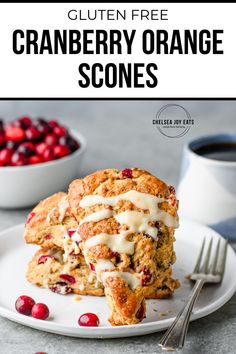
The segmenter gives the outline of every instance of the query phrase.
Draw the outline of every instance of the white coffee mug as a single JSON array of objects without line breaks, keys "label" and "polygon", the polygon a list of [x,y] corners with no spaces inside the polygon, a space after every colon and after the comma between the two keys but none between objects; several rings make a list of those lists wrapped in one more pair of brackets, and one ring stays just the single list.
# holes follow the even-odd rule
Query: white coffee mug
[{"label": "white coffee mug", "polygon": [[178,198],[180,202],[180,208],[179,215],[185,218],[191,219],[210,226],[227,238],[236,240],[236,161],[228,161],[216,160],[201,156],[194,152],[197,148],[213,143],[226,142],[236,142],[236,134],[221,134],[217,135],[207,136],[193,140],[184,146],[181,170],[180,180],[177,192]]}]

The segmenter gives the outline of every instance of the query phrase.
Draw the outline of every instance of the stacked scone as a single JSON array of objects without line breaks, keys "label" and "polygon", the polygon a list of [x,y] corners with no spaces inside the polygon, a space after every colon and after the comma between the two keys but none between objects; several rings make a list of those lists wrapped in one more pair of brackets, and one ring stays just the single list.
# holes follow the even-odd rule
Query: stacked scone
[{"label": "stacked scone", "polygon": [[56,194],[39,203],[29,216],[26,226],[25,235],[26,242],[38,244],[41,248],[30,262],[27,274],[27,280],[39,286],[45,286],[55,292],[62,294],[70,292],[85,295],[106,295],[111,309],[110,321],[112,325],[122,325],[139,323],[144,317],[146,312],[145,298],[161,298],[168,297],[180,285],[177,280],[172,279],[172,265],[175,260],[175,254],[173,249],[174,235],[174,230],[178,225],[178,218],[177,213],[178,205],[173,187],[166,184],[146,171],[135,168],[121,171],[110,169],[96,172],[82,179],[75,180],[70,185],[68,195],[61,193]]}]

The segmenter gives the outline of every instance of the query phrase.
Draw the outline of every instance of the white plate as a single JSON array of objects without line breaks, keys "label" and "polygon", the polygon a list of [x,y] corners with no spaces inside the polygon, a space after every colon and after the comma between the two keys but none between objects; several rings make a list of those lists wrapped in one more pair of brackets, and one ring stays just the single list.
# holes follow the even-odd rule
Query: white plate
[{"label": "white plate", "polygon": [[[75,295],[62,296],[29,284],[25,278],[27,264],[33,255],[37,247],[29,245],[25,245],[22,239],[23,225],[19,225],[0,233],[0,315],[14,321],[37,329],[59,334],[76,337],[105,338],[125,337],[156,332],[165,329],[170,325],[189,294],[192,284],[185,277],[193,268],[203,237],[213,237],[215,241],[220,237],[215,231],[196,223],[182,221],[180,228],[176,233],[176,240],[175,247],[177,255],[177,261],[174,267],[174,273],[182,282],[181,288],[177,290],[172,298],[160,300],[147,300],[147,317],[141,324],[128,326],[111,327],[107,321],[109,310],[105,298],[87,296],[81,297],[81,301],[74,301]],[[236,267],[236,257],[233,250],[229,245],[225,276],[221,285],[205,286],[194,309],[192,320],[205,316],[215,311],[229,300],[236,290],[236,279],[234,275]],[[31,296],[38,302],[43,302],[47,304],[50,310],[51,317],[45,321],[39,320],[19,314],[15,311],[14,304],[17,297],[24,294]],[[79,327],[77,323],[78,317],[85,312],[94,312],[100,317],[100,327]]]}]

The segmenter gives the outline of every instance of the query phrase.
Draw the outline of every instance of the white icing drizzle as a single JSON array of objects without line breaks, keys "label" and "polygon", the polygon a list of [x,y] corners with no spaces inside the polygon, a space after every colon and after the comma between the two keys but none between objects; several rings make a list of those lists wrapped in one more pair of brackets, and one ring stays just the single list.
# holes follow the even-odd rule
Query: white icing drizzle
[{"label": "white icing drizzle", "polygon": [[88,282],[90,283],[94,283],[92,282],[96,280],[96,276],[94,272],[90,272],[89,276],[88,277]]},{"label": "white icing drizzle", "polygon": [[95,264],[95,269],[98,281],[102,281],[101,276],[101,275],[104,270],[111,270],[115,269],[115,268],[114,264],[110,261],[105,259],[98,261],[96,265]]},{"label": "white icing drizzle", "polygon": [[77,243],[73,241],[73,247],[75,256],[76,255],[80,253],[80,249]]},{"label": "white icing drizzle", "polygon": [[67,201],[67,196],[63,197],[61,201],[60,201],[58,205],[59,211],[59,222],[62,222],[65,216],[65,214],[69,206],[68,199]]},{"label": "white icing drizzle", "polygon": [[128,231],[121,231],[121,233],[119,234],[110,234],[102,233],[94,236],[89,239],[85,242],[85,247],[89,248],[100,244],[104,244],[108,246],[113,252],[117,252],[124,253],[131,255],[134,253],[134,242],[128,241],[127,242],[126,237],[130,232]]},{"label": "white icing drizzle", "polygon": [[85,287],[84,283],[80,283],[79,286],[79,290],[82,291],[86,288]]},{"label": "white icing drizzle", "polygon": [[[84,197],[80,202],[80,207],[84,208],[93,206],[99,204],[108,205],[114,207],[119,201],[124,200],[129,201],[137,207],[150,212],[145,214],[144,211],[127,210],[117,214],[115,210],[109,210],[103,209],[89,215],[83,219],[80,223],[92,221],[99,221],[111,216],[113,216],[122,226],[125,225],[129,227],[129,231],[123,231],[119,234],[114,235],[102,233],[95,235],[86,241],[84,251],[85,258],[87,258],[87,254],[88,248],[100,244],[106,244],[112,251],[129,254],[134,254],[134,243],[126,240],[127,234],[131,232],[146,233],[156,239],[158,231],[156,227],[150,226],[150,222],[162,221],[166,225],[169,227],[178,227],[178,219],[158,207],[159,203],[163,202],[167,199],[140,192],[133,190],[127,192],[116,196],[109,197],[105,197],[98,195],[89,195]],[[112,276],[120,277],[124,279],[130,287],[133,290],[142,284],[137,275],[127,272],[115,271],[115,265],[110,261],[105,259],[99,261],[95,267],[96,274],[99,281],[105,282],[108,277]]]},{"label": "white icing drizzle", "polygon": [[113,216],[113,214],[112,210],[106,209],[102,209],[89,215],[84,218],[80,221],[79,225],[83,224],[84,222],[88,222],[92,221],[97,222],[101,220],[106,219],[112,216]]},{"label": "white icing drizzle", "polygon": [[113,271],[111,272],[104,272],[102,275],[102,281],[105,282],[107,278],[111,276],[112,277],[120,277],[124,279],[130,287],[133,291],[134,290],[139,286],[141,285],[141,281],[140,280],[137,276],[133,274],[128,272],[123,272]]},{"label": "white icing drizzle", "polygon": [[77,231],[71,236],[71,240],[77,242],[81,242],[81,240],[82,240],[80,235],[79,235]]},{"label": "white icing drizzle", "polygon": [[[143,193],[133,190],[127,192],[116,196],[109,197],[105,197],[98,195],[89,195],[84,197],[80,202],[80,206],[83,208],[92,206],[98,204],[103,204],[113,206],[117,204],[121,200],[127,200],[133,203],[136,207],[141,209],[148,210],[149,214],[140,213],[136,211],[136,213],[139,213],[143,220],[145,225],[148,226],[149,232],[143,228],[140,232],[144,232],[149,234],[156,239],[157,233],[157,229],[153,227],[150,228],[148,224],[149,221],[161,221],[169,227],[178,227],[178,222],[177,217],[172,216],[168,213],[158,207],[158,204],[165,201],[165,198],[162,198],[145,193]],[[122,225],[130,225],[132,228],[132,219],[134,222],[133,229],[138,229],[135,226],[137,222],[137,216],[134,221],[134,216],[139,214],[134,214],[133,215],[134,211],[127,211],[126,215],[123,219],[127,220],[127,224],[122,222],[122,216],[120,217]],[[94,213],[90,214],[90,218],[93,219]],[[117,214],[115,217],[118,218]],[[114,210],[113,213],[114,216]]]},{"label": "white icing drizzle", "polygon": [[47,223],[50,223],[51,218],[53,214],[56,209],[56,207],[54,207],[48,214],[46,220]]}]

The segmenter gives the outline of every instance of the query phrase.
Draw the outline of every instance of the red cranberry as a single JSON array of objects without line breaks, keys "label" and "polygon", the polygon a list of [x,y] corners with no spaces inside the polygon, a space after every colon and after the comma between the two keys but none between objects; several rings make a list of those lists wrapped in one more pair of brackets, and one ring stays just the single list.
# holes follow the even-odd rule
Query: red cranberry
[{"label": "red cranberry", "polygon": [[78,324],[81,326],[98,327],[100,322],[98,316],[96,314],[92,313],[85,313],[79,317]]},{"label": "red cranberry", "polygon": [[151,281],[152,277],[150,270],[145,266],[144,266],[141,271],[143,274],[141,283],[143,287],[144,286]]},{"label": "red cranberry", "polygon": [[36,127],[32,126],[25,130],[26,139],[30,141],[37,141],[39,140],[41,135],[40,134],[40,133]]},{"label": "red cranberry", "polygon": [[11,165],[14,166],[22,166],[27,164],[28,162],[28,160],[26,156],[17,152],[14,152],[11,158]]},{"label": "red cranberry", "polygon": [[36,126],[38,127],[37,128],[41,135],[44,136],[45,136],[50,133],[50,129],[47,124],[40,124]]},{"label": "red cranberry", "polygon": [[71,236],[77,231],[74,229],[69,229],[68,228],[67,233],[69,236],[69,237],[73,237]]},{"label": "red cranberry", "polygon": [[73,138],[70,136],[62,136],[64,137],[60,137],[59,142],[59,144],[68,146],[68,147],[72,153],[73,152],[76,151],[79,147],[79,143]]},{"label": "red cranberry", "polygon": [[3,131],[4,130],[4,126],[3,119],[0,119],[0,131]]},{"label": "red cranberry", "polygon": [[26,143],[22,143],[18,148],[17,151],[22,154],[28,156],[30,156],[34,154],[35,152],[35,148],[33,143],[31,142],[24,142]]},{"label": "red cranberry", "polygon": [[60,124],[58,122],[54,120],[50,120],[49,122],[48,120],[48,125],[52,128],[54,128],[58,126]]},{"label": "red cranberry", "polygon": [[48,146],[49,147],[46,147],[42,155],[45,162],[47,162],[55,159],[55,157],[54,153],[53,148]]},{"label": "red cranberry", "polygon": [[25,133],[23,129],[18,127],[8,126],[5,132],[6,140],[9,140],[19,142],[23,141],[25,138]]},{"label": "red cranberry", "polygon": [[32,316],[37,319],[45,320],[49,315],[49,311],[48,306],[42,303],[36,303],[38,304],[34,304],[31,312]]},{"label": "red cranberry", "polygon": [[90,263],[89,262],[90,270],[95,271],[95,267],[94,264]]},{"label": "red cranberry", "polygon": [[5,136],[3,132],[0,132],[0,147],[4,145],[5,143]]},{"label": "red cranberry", "polygon": [[76,282],[75,278],[73,276],[66,274],[60,274],[60,278],[71,284],[75,284]]},{"label": "red cranberry", "polygon": [[52,235],[50,234],[48,234],[43,237],[45,238],[43,239],[48,240],[52,238]]},{"label": "red cranberry", "polygon": [[120,253],[111,251],[110,254],[110,255],[113,259],[114,256],[116,260],[116,264],[117,263],[121,262],[121,257]]},{"label": "red cranberry", "polygon": [[19,144],[18,142],[12,141],[10,140],[6,142],[6,147],[12,149],[16,150],[18,148]]},{"label": "red cranberry", "polygon": [[70,293],[72,290],[70,286],[69,287],[68,283],[64,282],[57,282],[57,283],[52,285],[51,287],[50,285],[50,290],[53,292],[63,295]]},{"label": "red cranberry", "polygon": [[174,187],[173,186],[169,186],[169,191],[171,194],[175,194],[176,192]]},{"label": "red cranberry", "polygon": [[56,158],[61,158],[66,156],[70,154],[69,148],[65,145],[56,145],[54,148],[54,154]]},{"label": "red cranberry", "polygon": [[132,178],[132,170],[128,168],[126,168],[121,172],[123,177]]},{"label": "red cranberry", "polygon": [[53,130],[54,134],[60,137],[68,135],[68,132],[66,128],[62,126],[56,126]]},{"label": "red cranberry", "polygon": [[56,135],[52,134],[48,134],[45,138],[44,142],[45,142],[46,145],[56,145],[58,141],[58,139]]},{"label": "red cranberry", "polygon": [[136,318],[140,320],[144,318],[144,307],[142,304],[141,306],[137,312],[136,314]]},{"label": "red cranberry", "polygon": [[5,166],[9,164],[10,164],[11,160],[11,157],[14,151],[13,149],[5,148],[1,150],[0,151],[0,163],[4,166],[5,164]]},{"label": "red cranberry", "polygon": [[31,127],[32,122],[29,116],[24,116],[22,117],[21,117],[17,120],[21,123],[21,127],[24,129],[27,129],[30,125]]},{"label": "red cranberry", "polygon": [[29,157],[28,163],[32,165],[32,164],[36,164],[44,162],[43,158],[42,157],[37,155],[34,155]]},{"label": "red cranberry", "polygon": [[31,212],[28,216],[26,222],[26,224],[29,224],[32,219],[36,214],[37,213]]},{"label": "red cranberry", "polygon": [[48,259],[52,259],[55,257],[48,255],[43,255],[41,256],[40,256],[38,260],[38,264],[44,264]]},{"label": "red cranberry", "polygon": [[47,145],[43,142],[36,144],[35,149],[37,154],[39,155],[43,155],[44,152],[47,147]]},{"label": "red cranberry", "polygon": [[17,311],[18,312],[24,315],[30,316],[33,305],[34,307],[35,302],[31,297],[24,295],[23,295],[19,297],[18,298],[15,303],[15,307]]}]

